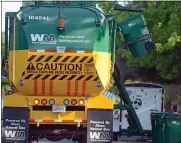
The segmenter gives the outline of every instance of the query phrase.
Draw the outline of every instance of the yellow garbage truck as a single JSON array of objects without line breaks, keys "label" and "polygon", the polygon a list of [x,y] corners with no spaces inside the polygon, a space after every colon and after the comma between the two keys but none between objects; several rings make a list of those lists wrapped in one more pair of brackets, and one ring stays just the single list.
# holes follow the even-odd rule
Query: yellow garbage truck
[{"label": "yellow garbage truck", "polygon": [[[117,24],[115,15],[107,15],[97,8],[97,2],[71,1],[35,1],[21,7],[18,12],[7,12],[5,19],[5,53],[4,57],[10,83],[10,89],[4,98],[3,117],[3,133],[2,135],[4,143],[31,143],[40,139],[45,138],[51,141],[58,141],[64,139],[71,139],[80,143],[92,143],[105,142],[112,143],[113,117],[113,112],[114,106],[112,98],[103,94],[110,86],[110,76],[116,72],[114,78],[118,79],[119,70],[115,69],[116,37],[117,30],[120,26],[123,31],[117,31],[125,37],[126,45],[135,56],[141,56],[148,52],[152,43],[148,33],[142,34],[140,40],[139,34],[135,35],[129,37],[130,31],[134,31],[130,23],[125,34],[125,23]],[[143,24],[143,29],[147,29],[141,13],[137,17]],[[136,25],[141,23],[134,21]],[[115,83],[119,86],[119,80]],[[130,19],[127,23],[132,22]]]}]

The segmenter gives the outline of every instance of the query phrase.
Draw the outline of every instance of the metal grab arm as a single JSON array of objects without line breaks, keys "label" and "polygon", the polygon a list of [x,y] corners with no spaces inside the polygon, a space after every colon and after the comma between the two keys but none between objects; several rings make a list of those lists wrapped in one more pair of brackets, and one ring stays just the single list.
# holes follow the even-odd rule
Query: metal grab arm
[{"label": "metal grab arm", "polygon": [[116,58],[115,64],[114,66],[114,70],[113,77],[115,81],[115,83],[119,92],[119,95],[120,97],[123,101],[126,106],[128,106],[127,110],[128,114],[128,116],[129,116],[127,120],[129,125],[128,130],[127,136],[130,136],[131,134],[136,133],[142,134],[143,133],[143,129],[138,117],[132,104],[128,94],[125,88],[123,80],[123,76],[121,74],[121,69],[119,67],[120,61],[118,59],[120,58]]},{"label": "metal grab arm", "polygon": [[114,8],[114,10],[123,11],[136,12],[143,12],[143,10],[142,9],[134,8],[125,7],[120,5],[116,5]]}]

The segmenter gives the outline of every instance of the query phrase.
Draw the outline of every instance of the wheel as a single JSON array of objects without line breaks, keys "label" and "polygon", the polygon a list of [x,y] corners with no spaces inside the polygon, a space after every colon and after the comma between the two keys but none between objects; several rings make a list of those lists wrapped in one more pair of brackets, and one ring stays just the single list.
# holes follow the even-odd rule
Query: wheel
[{"label": "wheel", "polygon": [[87,136],[84,135],[80,136],[80,137],[78,141],[78,143],[87,143]]},{"label": "wheel", "polygon": [[63,139],[64,138],[59,137],[61,138],[53,137],[46,137],[46,139],[50,141],[57,142]]},{"label": "wheel", "polygon": [[32,136],[30,135],[29,134],[28,143],[33,143]]},{"label": "wheel", "polygon": [[114,132],[113,135],[113,141],[118,141],[118,133]]}]

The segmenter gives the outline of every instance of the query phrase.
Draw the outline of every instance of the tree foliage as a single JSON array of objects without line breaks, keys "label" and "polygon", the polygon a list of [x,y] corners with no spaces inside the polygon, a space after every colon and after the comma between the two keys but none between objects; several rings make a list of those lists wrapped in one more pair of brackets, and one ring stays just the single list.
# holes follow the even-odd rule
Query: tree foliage
[{"label": "tree foliage", "polygon": [[[156,44],[156,50],[147,54],[143,57],[139,58],[133,58],[130,52],[124,49],[119,49],[119,54],[123,57],[127,59],[127,63],[130,67],[134,67],[151,70],[155,70],[158,76],[165,80],[173,80],[177,82],[181,82],[181,2],[177,1],[173,2],[161,1],[163,2],[157,1],[142,2],[140,1],[132,1],[127,4],[128,6],[133,7],[141,7],[144,11],[144,16],[147,26],[149,30],[152,35],[152,39]],[[108,12],[113,14],[116,16],[118,23],[124,20],[135,13],[126,12],[114,11],[113,8],[116,3],[109,4],[111,2],[103,2],[100,4],[104,12],[108,13]],[[151,74],[153,73],[148,73]]]}]

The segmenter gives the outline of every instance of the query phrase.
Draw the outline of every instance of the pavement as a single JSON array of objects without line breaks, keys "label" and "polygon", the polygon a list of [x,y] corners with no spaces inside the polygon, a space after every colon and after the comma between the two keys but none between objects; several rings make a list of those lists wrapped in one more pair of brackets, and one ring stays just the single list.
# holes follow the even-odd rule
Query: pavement
[{"label": "pavement", "polygon": [[[66,140],[55,142],[51,142],[45,139],[41,139],[38,143],[74,143],[74,142]],[[150,142],[137,142],[133,140],[130,139],[126,141],[114,141],[111,143],[152,143]],[[34,142],[32,143],[36,143],[38,142]],[[76,143],[77,143],[77,142],[76,141]]]},{"label": "pavement", "polygon": [[[38,142],[38,143],[75,143],[70,141],[50,142],[49,141],[43,141],[43,140]],[[143,142],[124,142],[124,141],[116,141],[111,143],[143,143]],[[33,142],[33,143],[37,143],[37,142]],[[144,142],[145,143],[145,142]]]}]

